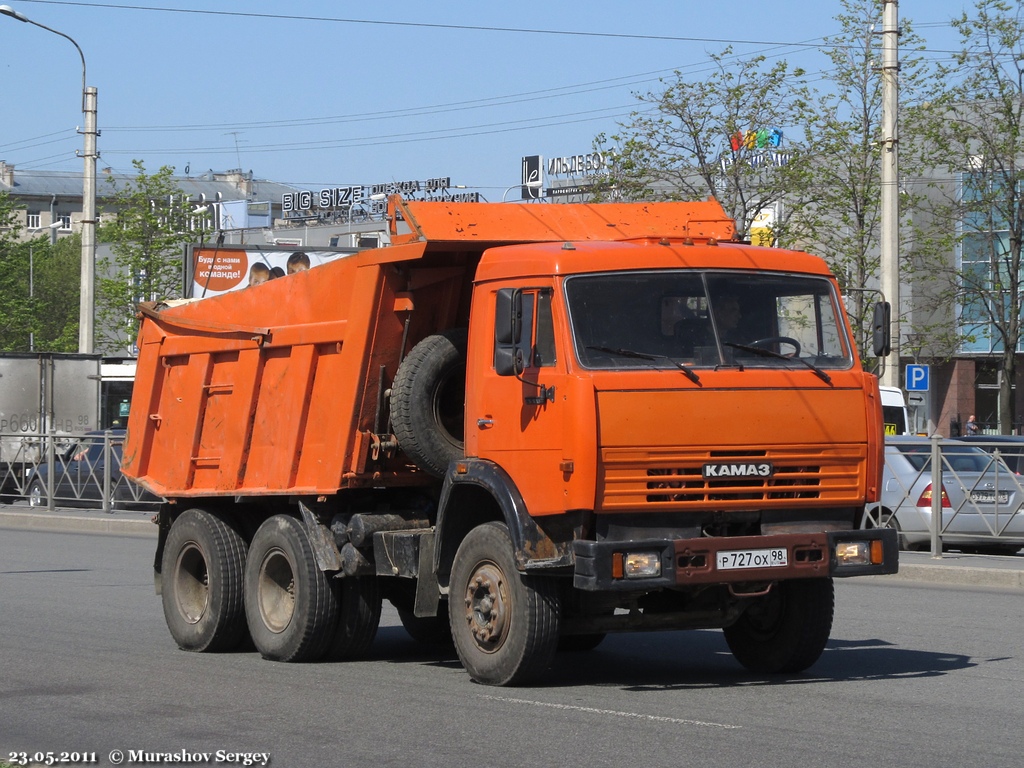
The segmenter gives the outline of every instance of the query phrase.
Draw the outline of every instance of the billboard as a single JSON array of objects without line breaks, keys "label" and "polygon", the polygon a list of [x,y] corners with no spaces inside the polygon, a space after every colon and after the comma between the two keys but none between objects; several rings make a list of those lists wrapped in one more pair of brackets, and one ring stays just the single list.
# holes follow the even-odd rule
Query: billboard
[{"label": "billboard", "polygon": [[241,229],[266,228],[271,226],[271,207],[269,202],[239,200],[237,201],[226,201],[219,204],[218,209],[218,230],[223,231]]},{"label": "billboard", "polygon": [[257,281],[261,282],[288,274],[290,259],[304,266],[308,260],[308,268],[314,268],[323,264],[355,253],[358,249],[309,250],[305,249],[250,246],[222,246],[218,247],[194,247],[190,261],[191,297],[202,298],[242,289]]}]

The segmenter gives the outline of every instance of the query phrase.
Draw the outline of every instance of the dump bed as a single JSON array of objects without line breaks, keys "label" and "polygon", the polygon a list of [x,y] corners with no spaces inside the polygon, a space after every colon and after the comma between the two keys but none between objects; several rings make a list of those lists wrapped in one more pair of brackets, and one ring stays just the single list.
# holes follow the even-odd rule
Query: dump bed
[{"label": "dump bed", "polygon": [[405,202],[393,197],[389,206],[393,245],[356,254],[294,275],[207,299],[143,305],[137,372],[122,472],[163,497],[281,494],[322,495],[353,487],[436,483],[406,460],[390,437],[386,393],[402,357],[419,339],[437,331],[469,325],[471,287],[481,254],[488,248],[534,242],[711,239],[729,240],[734,227],[717,202],[553,205]]}]

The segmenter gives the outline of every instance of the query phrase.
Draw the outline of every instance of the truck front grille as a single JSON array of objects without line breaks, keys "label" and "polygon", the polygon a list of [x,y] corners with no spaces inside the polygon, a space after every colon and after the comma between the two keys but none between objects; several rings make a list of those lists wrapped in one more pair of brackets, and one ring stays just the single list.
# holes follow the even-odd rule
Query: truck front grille
[{"label": "truck front grille", "polygon": [[[598,504],[598,510],[742,509],[808,505],[860,503],[867,454],[862,446],[797,447],[755,451],[718,450],[690,451],[648,451],[642,457],[636,449],[606,449],[602,451],[603,467]],[[704,478],[702,468],[709,462],[769,462],[774,470],[769,477]]]}]

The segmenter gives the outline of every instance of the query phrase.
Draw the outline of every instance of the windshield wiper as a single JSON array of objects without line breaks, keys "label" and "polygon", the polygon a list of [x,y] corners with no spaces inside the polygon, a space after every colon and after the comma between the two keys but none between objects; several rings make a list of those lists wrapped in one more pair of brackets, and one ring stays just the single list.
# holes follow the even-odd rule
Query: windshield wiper
[{"label": "windshield wiper", "polygon": [[722,342],[724,346],[751,353],[758,356],[774,358],[789,362],[796,361],[808,368],[826,383],[831,385],[831,377],[824,371],[803,358],[799,357],[791,357],[769,350],[758,347],[730,342]]},{"label": "windshield wiper", "polygon": [[687,365],[666,355],[643,353],[627,349],[588,345],[586,348],[592,350],[629,358],[640,359],[651,361],[659,359],[667,360],[674,365],[693,382],[699,386],[702,386],[698,375]]}]

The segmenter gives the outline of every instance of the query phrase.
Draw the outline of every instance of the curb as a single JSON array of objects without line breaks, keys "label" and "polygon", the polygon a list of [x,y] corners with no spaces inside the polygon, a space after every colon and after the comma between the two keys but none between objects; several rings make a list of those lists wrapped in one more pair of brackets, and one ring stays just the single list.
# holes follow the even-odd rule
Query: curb
[{"label": "curb", "polygon": [[111,516],[97,517],[68,514],[49,514],[18,512],[0,512],[0,529],[28,530],[73,533],[89,533],[156,537],[158,527],[145,518],[135,519],[119,519]]},{"label": "curb", "polygon": [[873,580],[888,581],[900,581],[963,586],[976,586],[1024,589],[1024,571],[1009,569],[910,564],[901,563],[898,574],[868,577]]}]

